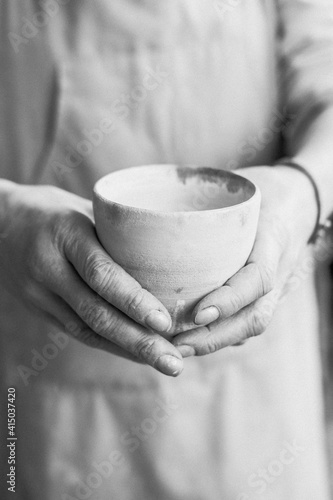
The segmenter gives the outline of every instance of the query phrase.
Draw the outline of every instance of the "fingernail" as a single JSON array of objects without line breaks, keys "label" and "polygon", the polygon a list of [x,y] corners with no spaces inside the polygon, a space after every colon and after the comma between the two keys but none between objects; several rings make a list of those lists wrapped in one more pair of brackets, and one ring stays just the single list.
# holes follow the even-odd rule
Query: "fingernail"
[{"label": "fingernail", "polygon": [[166,375],[176,376],[181,373],[181,372],[183,368],[182,360],[170,355],[162,355],[157,361],[155,364],[155,368],[156,368],[161,372]]},{"label": "fingernail", "polygon": [[219,318],[220,314],[218,309],[214,306],[210,306],[198,312],[195,318],[195,324],[200,325],[205,325],[217,320]]},{"label": "fingernail", "polygon": [[165,314],[160,311],[156,310],[153,310],[148,316],[145,321],[148,327],[149,327],[159,332],[167,332],[171,327],[171,321]]},{"label": "fingernail", "polygon": [[181,354],[183,358],[191,357],[196,355],[194,348],[186,345],[182,345],[180,346],[176,346],[176,347],[179,351]]}]

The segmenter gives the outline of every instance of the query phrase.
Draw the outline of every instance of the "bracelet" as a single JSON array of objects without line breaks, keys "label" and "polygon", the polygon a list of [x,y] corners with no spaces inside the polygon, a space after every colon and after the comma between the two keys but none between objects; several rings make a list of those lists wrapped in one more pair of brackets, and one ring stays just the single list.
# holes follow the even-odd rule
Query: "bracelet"
[{"label": "bracelet", "polygon": [[317,242],[318,237],[322,235],[322,232],[331,227],[331,222],[332,221],[328,220],[322,224],[321,221],[321,202],[318,188],[316,183],[312,176],[306,169],[296,162],[289,158],[283,158],[274,163],[274,165],[288,166],[295,169],[301,172],[308,178],[311,183],[313,187],[317,206],[317,217],[315,227],[313,232],[308,241],[308,244],[313,244]]}]

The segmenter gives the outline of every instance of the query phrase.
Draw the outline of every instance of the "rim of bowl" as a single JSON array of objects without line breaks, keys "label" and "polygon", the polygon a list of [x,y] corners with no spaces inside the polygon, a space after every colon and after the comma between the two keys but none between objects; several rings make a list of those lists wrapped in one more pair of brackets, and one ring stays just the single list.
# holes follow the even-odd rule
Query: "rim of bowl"
[{"label": "rim of bowl", "polygon": [[[93,194],[102,201],[109,205],[115,206],[120,208],[124,211],[134,210],[138,213],[150,215],[161,215],[170,217],[184,215],[195,215],[222,212],[227,212],[236,210],[240,207],[254,202],[259,197],[261,200],[261,193],[259,187],[255,183],[243,176],[232,171],[204,166],[196,166],[185,164],[144,164],[116,170],[105,175],[96,181],[93,190]],[[154,167],[152,166],[165,167],[189,167],[194,169],[199,168],[207,168],[223,172],[233,177],[234,176],[244,179],[254,187],[254,193],[249,199],[234,205],[214,209],[194,210],[181,210],[169,212],[165,211],[148,209],[139,207],[136,207],[113,201],[105,197],[98,192],[98,185],[102,183],[108,177],[114,174],[135,169],[142,169],[146,167]]]}]

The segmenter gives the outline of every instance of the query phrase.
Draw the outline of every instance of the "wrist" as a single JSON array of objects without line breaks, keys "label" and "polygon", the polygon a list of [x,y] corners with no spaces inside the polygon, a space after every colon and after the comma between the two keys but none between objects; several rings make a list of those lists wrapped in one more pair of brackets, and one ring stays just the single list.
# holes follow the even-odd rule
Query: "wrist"
[{"label": "wrist", "polygon": [[289,225],[293,228],[297,227],[297,235],[299,232],[307,237],[307,242],[314,242],[317,231],[320,214],[320,202],[316,188],[310,176],[300,169],[294,168],[288,165],[284,165],[278,163],[272,168],[281,174],[280,179],[287,195],[285,199],[287,203],[290,215],[285,221]]},{"label": "wrist", "polygon": [[317,209],[317,213],[316,222],[312,233],[309,239],[308,243],[316,243],[317,239],[323,236],[327,230],[331,227],[332,223],[330,218],[324,215],[326,212],[322,202],[323,202],[322,197],[323,191],[318,184],[318,180],[314,177],[312,171],[305,167],[304,163],[297,161],[297,158],[290,158],[286,157],[279,160],[277,163],[280,166],[286,166],[299,172],[305,176],[308,180],[313,188],[313,192],[316,203]]}]

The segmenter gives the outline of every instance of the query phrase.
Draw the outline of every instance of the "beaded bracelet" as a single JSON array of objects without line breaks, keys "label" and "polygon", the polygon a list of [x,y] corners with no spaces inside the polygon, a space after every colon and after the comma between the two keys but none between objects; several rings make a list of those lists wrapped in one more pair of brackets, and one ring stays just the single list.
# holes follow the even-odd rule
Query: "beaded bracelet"
[{"label": "beaded bracelet", "polygon": [[274,163],[274,165],[287,166],[295,169],[301,172],[308,178],[311,183],[313,187],[317,206],[317,217],[315,227],[313,232],[308,241],[309,244],[313,244],[317,242],[318,237],[322,235],[323,231],[324,231],[331,227],[332,222],[328,219],[323,223],[321,223],[321,202],[318,188],[316,183],[312,176],[306,169],[296,162],[291,159],[286,157],[281,159]]}]

